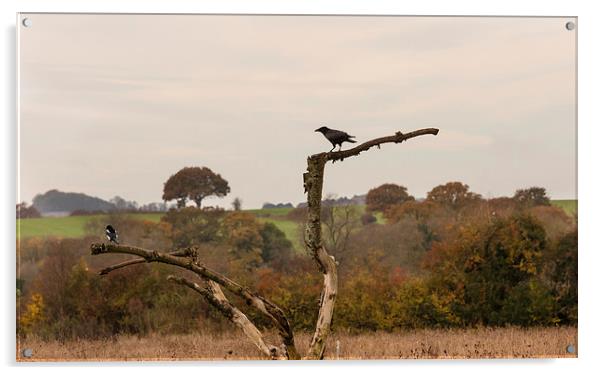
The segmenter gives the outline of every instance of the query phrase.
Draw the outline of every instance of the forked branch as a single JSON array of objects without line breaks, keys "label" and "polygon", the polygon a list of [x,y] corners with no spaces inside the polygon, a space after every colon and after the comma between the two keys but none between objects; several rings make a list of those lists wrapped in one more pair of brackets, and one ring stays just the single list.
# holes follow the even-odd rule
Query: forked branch
[{"label": "forked branch", "polygon": [[308,205],[308,214],[305,232],[305,239],[306,245],[317,264],[319,269],[323,274],[323,290],[321,296],[319,312],[315,330],[306,358],[311,359],[323,359],[327,338],[330,332],[336,297],[338,292],[336,263],[334,257],[327,252],[322,242],[321,207],[325,162],[330,161],[341,161],[348,157],[355,156],[375,146],[380,148],[380,144],[391,143],[400,143],[408,139],[423,135],[437,135],[439,130],[435,128],[426,128],[404,134],[399,131],[392,136],[378,138],[368,141],[348,150],[311,155],[307,160],[307,171],[303,176]]},{"label": "forked branch", "polygon": [[269,318],[277,329],[288,355],[292,359],[298,359],[298,355],[294,346],[294,336],[289,323],[283,311],[277,306],[257,293],[210,269],[195,259],[196,255],[195,249],[185,249],[170,253],[162,253],[131,246],[111,244],[96,243],[91,245],[91,255],[110,253],[118,253],[134,255],[143,259],[134,259],[102,269],[101,274],[106,274],[114,270],[130,265],[145,262],[158,262],[172,265],[192,271],[204,280],[216,282],[230,292],[244,300],[246,304],[255,308]]},{"label": "forked branch", "polygon": [[229,320],[243,331],[246,335],[258,348],[266,356],[273,359],[287,359],[286,353],[282,353],[278,348],[266,344],[261,333],[253,323],[248,318],[248,317],[237,308],[226,298],[219,285],[213,281],[204,281],[204,287],[183,277],[178,277],[170,275],[167,280],[186,286],[202,295],[208,302],[225,316]]}]

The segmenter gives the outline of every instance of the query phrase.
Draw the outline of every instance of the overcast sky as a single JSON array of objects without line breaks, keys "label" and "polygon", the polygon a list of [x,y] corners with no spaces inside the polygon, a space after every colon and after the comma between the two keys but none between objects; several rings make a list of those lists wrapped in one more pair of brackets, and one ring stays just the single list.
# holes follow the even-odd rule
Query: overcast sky
[{"label": "overcast sky", "polygon": [[143,203],[160,200],[164,181],[183,166],[207,166],[228,180],[233,191],[224,199],[210,199],[204,204],[229,206],[234,197],[241,197],[244,208],[260,207],[264,202],[303,202],[302,172],[308,155],[332,148],[315,129],[323,125],[347,131],[361,141],[425,127],[440,127],[440,135],[416,138],[400,145],[386,145],[341,163],[327,165],[324,192],[348,197],[387,182],[405,185],[413,196],[424,197],[433,186],[450,181],[461,181],[486,197],[512,195],[516,189],[535,185],[547,188],[551,198],[576,199],[575,32],[566,30],[564,18],[501,18],[248,16],[32,15],[30,28],[20,27],[20,199],[30,202],[34,195],[54,188],[64,191],[81,192],[107,199],[116,195]]}]

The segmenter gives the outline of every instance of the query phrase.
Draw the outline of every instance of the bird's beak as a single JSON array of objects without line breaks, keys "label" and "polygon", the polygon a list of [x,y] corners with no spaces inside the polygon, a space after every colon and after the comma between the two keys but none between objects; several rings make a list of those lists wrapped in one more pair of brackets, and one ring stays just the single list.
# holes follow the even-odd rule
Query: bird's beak
[{"label": "bird's beak", "polygon": [[318,132],[319,130],[320,129],[316,129],[315,132]]}]

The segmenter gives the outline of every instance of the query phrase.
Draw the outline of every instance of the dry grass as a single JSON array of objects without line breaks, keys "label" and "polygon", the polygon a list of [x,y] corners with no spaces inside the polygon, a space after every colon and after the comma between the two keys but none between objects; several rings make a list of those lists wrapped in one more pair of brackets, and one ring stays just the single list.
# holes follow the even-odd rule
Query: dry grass
[{"label": "dry grass", "polygon": [[[340,342],[340,359],[380,359],[437,358],[530,358],[553,357],[577,357],[577,327],[560,327],[558,328],[497,328],[493,329],[483,328],[460,330],[437,330],[433,329],[410,331],[397,333],[333,334],[327,347],[326,359],[336,359],[336,341]],[[25,339],[18,343],[18,351],[28,348],[33,350],[33,358],[25,359],[17,352],[17,361],[97,361],[116,360],[120,361],[161,360],[251,360],[262,359],[258,350],[241,334],[193,334],[163,336],[155,335],[140,338],[133,336],[122,336],[107,340],[76,340],[63,343],[56,341],[47,342],[34,338]],[[302,353],[309,346],[310,334],[298,334],[297,345]],[[575,352],[571,354],[566,351],[569,344],[575,345]]]}]

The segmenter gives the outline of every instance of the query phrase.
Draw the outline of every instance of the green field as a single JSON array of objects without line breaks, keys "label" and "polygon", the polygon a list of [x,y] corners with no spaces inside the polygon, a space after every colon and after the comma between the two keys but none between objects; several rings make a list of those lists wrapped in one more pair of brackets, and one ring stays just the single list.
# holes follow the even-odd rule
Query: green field
[{"label": "green field", "polygon": [[[51,236],[67,238],[75,238],[84,236],[86,223],[90,220],[105,217],[107,215],[92,215],[90,216],[45,217],[41,218],[25,219],[17,219],[17,232],[22,238],[38,236],[44,237]],[[264,222],[272,222],[290,238],[293,239],[297,229],[297,224],[286,219],[286,215],[291,209],[279,209],[251,210],[246,211],[256,215],[258,219]],[[130,214],[131,217],[137,219],[158,222],[163,214],[159,213],[141,213],[139,214]]]},{"label": "green field", "polygon": [[[31,219],[23,219],[17,220],[17,234],[20,238],[35,237],[35,236],[46,237],[50,236],[68,238],[75,238],[84,236],[85,232],[85,225],[89,220],[101,218],[107,215],[94,215],[89,216],[48,217]],[[286,236],[293,244],[296,251],[303,251],[303,245],[299,233],[299,226],[297,222],[289,220],[286,216],[291,210],[290,208],[274,208],[272,209],[254,209],[245,211],[255,215],[261,222],[270,222],[276,225]],[[552,204],[563,209],[570,215],[577,214],[577,200],[552,200]],[[160,213],[142,213],[138,214],[130,214],[133,218],[158,222],[163,214]],[[380,213],[376,213],[378,223],[384,223],[384,219]],[[363,212],[366,206],[360,206]]]},{"label": "green field", "polygon": [[576,200],[553,200],[551,201],[552,205],[559,207],[565,210],[566,213],[570,215],[577,214],[578,206],[578,201]]},{"label": "green field", "polygon": [[258,220],[262,222],[270,222],[274,224],[279,230],[281,230],[292,243],[294,248],[298,251],[302,251],[304,247],[301,240],[299,232],[299,223],[292,221],[284,219],[286,218],[279,219],[276,217],[258,217]]},{"label": "green field", "polygon": [[300,238],[299,231],[299,226],[297,222],[289,220],[286,216],[293,208],[272,208],[270,209],[255,209],[247,210],[245,211],[255,215],[259,221],[272,223],[280,230],[281,230],[292,243],[296,251],[303,251],[304,246]]},{"label": "green field", "polygon": [[[77,238],[85,235],[85,225],[90,220],[104,217],[107,215],[92,215],[90,216],[79,216],[51,217],[20,219],[17,220],[17,234],[20,238],[35,237],[50,237]],[[132,214],[131,216],[137,219],[158,222],[163,214],[159,213],[142,213],[140,214]]]},{"label": "green field", "polygon": [[[21,219],[17,220],[17,234],[20,238],[37,237],[51,237],[74,238],[83,237],[85,234],[85,225],[90,220],[105,217],[107,215],[93,215],[87,216],[47,217],[31,219]],[[261,222],[270,222],[277,226],[293,244],[294,248],[299,251],[303,249],[298,233],[298,223],[286,219],[286,214],[292,209],[288,208],[275,208],[273,209],[257,209],[245,211],[256,215]],[[158,222],[163,214],[159,213],[142,213],[140,214],[130,214],[131,217],[137,219]]]}]

